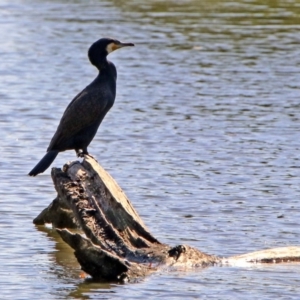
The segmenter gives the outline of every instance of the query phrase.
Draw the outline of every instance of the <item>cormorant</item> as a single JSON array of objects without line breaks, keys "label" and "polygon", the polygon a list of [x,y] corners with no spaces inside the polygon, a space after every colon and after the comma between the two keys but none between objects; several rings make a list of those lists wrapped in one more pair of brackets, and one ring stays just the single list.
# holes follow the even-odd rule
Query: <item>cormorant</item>
[{"label": "cormorant", "polygon": [[116,68],[113,63],[107,60],[107,55],[117,49],[128,46],[135,46],[131,43],[122,43],[117,40],[109,38],[102,38],[92,44],[88,51],[88,56],[90,61],[100,72],[93,82],[89,85],[73,99],[67,107],[61,119],[57,129],[51,141],[46,154],[34,168],[27,175],[34,176],[45,171],[55,159],[59,152],[74,149],[77,155],[81,157],[88,153],[87,148],[94,137],[102,121],[109,109],[113,106],[116,94],[116,85],[117,73]]}]

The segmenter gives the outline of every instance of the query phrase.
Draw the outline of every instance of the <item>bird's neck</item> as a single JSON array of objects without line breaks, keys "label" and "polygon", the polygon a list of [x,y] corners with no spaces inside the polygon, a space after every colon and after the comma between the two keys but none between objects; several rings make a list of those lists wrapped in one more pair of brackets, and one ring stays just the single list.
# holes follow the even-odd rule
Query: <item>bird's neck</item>
[{"label": "bird's neck", "polygon": [[115,81],[117,76],[116,69],[113,63],[105,59],[101,64],[97,66],[99,71],[99,77],[104,77],[112,79]]},{"label": "bird's neck", "polygon": [[109,62],[106,58],[105,56],[104,58],[103,58],[98,61],[97,62],[96,67],[98,68],[99,72],[103,71],[105,72],[109,67]]},{"label": "bird's neck", "polygon": [[92,84],[98,86],[99,84],[102,86],[104,84],[108,87],[114,96],[115,98],[116,90],[116,84],[117,74],[116,69],[113,63],[106,60],[106,62],[97,67],[99,71],[99,73],[95,80],[94,80]]}]

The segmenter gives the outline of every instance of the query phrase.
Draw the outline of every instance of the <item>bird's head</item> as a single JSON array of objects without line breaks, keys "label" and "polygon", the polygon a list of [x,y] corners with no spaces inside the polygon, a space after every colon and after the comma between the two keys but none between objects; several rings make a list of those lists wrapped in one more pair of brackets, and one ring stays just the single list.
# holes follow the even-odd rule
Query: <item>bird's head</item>
[{"label": "bird's head", "polygon": [[98,66],[100,62],[104,60],[108,54],[114,51],[123,47],[131,46],[135,46],[134,45],[133,43],[123,43],[115,39],[109,38],[102,38],[97,41],[91,45],[88,52],[88,56],[90,60],[93,65]]}]

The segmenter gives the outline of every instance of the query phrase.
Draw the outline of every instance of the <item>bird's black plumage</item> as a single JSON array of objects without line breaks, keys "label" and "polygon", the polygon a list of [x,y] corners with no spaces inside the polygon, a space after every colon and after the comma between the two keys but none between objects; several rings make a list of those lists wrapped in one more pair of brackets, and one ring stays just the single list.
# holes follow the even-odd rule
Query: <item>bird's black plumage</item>
[{"label": "bird's black plumage", "polygon": [[34,176],[45,171],[55,159],[59,152],[74,149],[78,156],[88,154],[87,147],[93,139],[102,121],[109,109],[113,106],[116,94],[116,86],[117,72],[113,63],[107,60],[107,55],[111,52],[122,47],[134,45],[131,43],[122,43],[116,40],[108,38],[102,38],[94,43],[90,48],[88,52],[89,61],[100,71],[98,75],[93,82],[89,85],[73,99],[66,109],[61,119],[57,129],[51,141],[46,154],[36,166],[30,171],[29,175]]}]

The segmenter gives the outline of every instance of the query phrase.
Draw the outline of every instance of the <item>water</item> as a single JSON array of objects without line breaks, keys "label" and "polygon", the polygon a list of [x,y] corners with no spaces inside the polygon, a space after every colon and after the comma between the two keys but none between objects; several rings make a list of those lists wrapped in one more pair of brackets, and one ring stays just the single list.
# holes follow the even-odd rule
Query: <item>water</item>
[{"label": "water", "polygon": [[[298,1],[261,1],[241,0],[233,2],[219,0],[209,1],[141,1],[137,0],[93,1],[16,1],[0,0],[0,34],[1,38],[0,93],[1,166],[0,173],[1,190],[0,227],[0,286],[2,299],[155,299],[159,298],[244,299],[299,299],[300,290],[299,263],[245,268],[209,268],[192,272],[159,272],[137,283],[124,285],[104,284],[80,278],[80,269],[71,251],[50,228],[34,227],[32,220],[55,196],[49,170],[35,178],[25,176],[43,155],[65,108],[72,98],[96,76],[96,70],[89,64],[86,54],[89,45],[100,37],[109,36],[135,43],[136,47],[117,51],[109,56],[118,68],[118,87],[116,103],[107,116],[89,149],[120,184],[151,231],[160,241],[173,245],[185,243],[211,254],[229,256],[272,247],[299,245],[300,227],[299,149],[300,91],[300,6]],[[53,166],[61,167],[66,161],[75,159],[74,151],[59,154]]]}]

